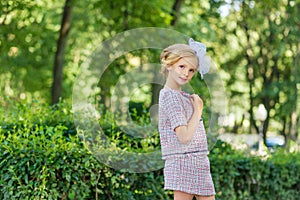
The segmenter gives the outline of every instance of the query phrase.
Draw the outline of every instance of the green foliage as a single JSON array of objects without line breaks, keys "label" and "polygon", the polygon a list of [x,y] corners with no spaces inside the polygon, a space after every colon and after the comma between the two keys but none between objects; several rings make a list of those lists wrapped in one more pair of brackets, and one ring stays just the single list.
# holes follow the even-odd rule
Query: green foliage
[{"label": "green foliage", "polygon": [[49,90],[51,84],[53,59],[60,20],[60,12],[63,4],[57,0],[45,1],[17,0],[9,0],[0,2],[0,22],[1,26],[0,41],[0,50],[1,54],[0,67],[1,76],[0,91],[2,94],[1,101],[3,96],[10,96],[18,98],[27,98],[30,102],[33,97],[42,99],[50,97]]},{"label": "green foliage", "polygon": [[[299,58],[299,47],[297,46],[299,42],[295,37],[295,33],[299,34],[300,29],[294,27],[297,22],[295,13],[299,13],[299,1],[282,1],[278,0],[270,1],[232,1],[230,13],[221,22],[224,27],[219,33],[220,41],[223,41],[220,48],[213,48],[218,50],[216,57],[221,64],[221,68],[225,70],[227,74],[226,83],[230,99],[231,105],[230,109],[240,118],[239,113],[244,113],[248,112],[251,116],[249,121],[250,127],[256,126],[252,112],[252,108],[263,102],[268,112],[268,117],[264,126],[264,136],[266,131],[280,132],[288,138],[296,138],[299,131],[298,119],[299,117],[299,99],[297,84],[299,84],[299,71],[295,68],[299,68],[299,62],[293,58]],[[297,119],[293,121],[291,118],[295,114]],[[239,4],[239,8],[236,8],[234,4]],[[245,99],[250,104],[244,104]]]},{"label": "green foliage", "polygon": [[[296,138],[300,126],[295,121],[299,121],[299,97],[298,92],[299,78],[298,65],[299,49],[298,45],[299,27],[294,25],[298,23],[299,1],[252,1],[248,0],[242,1],[209,0],[205,1],[182,1],[178,14],[177,23],[172,27],[171,22],[176,15],[173,5],[174,1],[155,0],[151,1],[124,0],[106,1],[100,0],[78,1],[72,1],[73,13],[71,29],[66,46],[64,61],[62,97],[68,99],[72,96],[72,88],[81,65],[91,54],[99,44],[123,31],[141,27],[158,27],[171,28],[207,44],[207,51],[218,68],[218,73],[224,82],[230,107],[226,109],[235,114],[237,119],[244,119],[235,123],[245,125],[239,129],[234,127],[234,131],[244,131],[250,129],[245,124],[252,125],[252,121],[248,119],[249,109],[263,102],[268,109],[270,116],[268,131],[280,132],[290,138]],[[30,102],[36,99],[45,102],[50,101],[50,89],[52,81],[53,60],[63,12],[64,1],[53,0],[47,1],[17,0],[8,0],[0,2],[0,50],[1,54],[0,65],[0,101],[4,101],[4,96],[9,96]],[[115,87],[121,76],[133,70],[135,66],[129,62],[131,58],[138,57],[142,69],[145,63],[159,63],[159,51],[140,49],[117,58],[105,71],[98,85],[99,96],[97,100],[109,107],[111,92]],[[208,98],[211,93],[197,76],[191,83],[196,92]],[[157,98],[153,88],[149,87],[144,93],[148,96]],[[253,83],[248,81],[248,73],[253,71]],[[249,93],[249,84],[253,84],[253,92]],[[228,8],[228,15],[223,16],[224,8]],[[250,97],[253,101],[253,105],[247,104]],[[209,105],[210,101],[205,101],[205,105]],[[296,120],[292,118],[296,113]],[[151,74],[155,72],[145,72]]]},{"label": "green foliage", "polygon": [[[46,132],[43,126],[36,126],[33,130],[26,127],[17,130],[13,133],[11,133],[1,141],[1,152],[3,152],[1,163],[1,199],[57,199],[66,197],[68,193],[76,191],[76,195],[83,197],[87,195],[95,184],[97,179],[97,172],[101,169],[97,162],[90,157],[82,146],[78,144],[76,137],[72,137],[68,143],[63,135],[63,131],[67,127],[59,125],[56,126],[46,126]],[[30,124],[25,124],[29,126]]]},{"label": "green foliage", "polygon": [[231,199],[235,200],[244,199],[295,199],[299,196],[300,181],[300,176],[298,172],[300,170],[299,153],[289,153],[279,149],[267,159],[263,159],[255,156],[246,156],[236,151],[232,150],[228,144],[219,141],[215,148],[211,152],[210,156],[211,164],[211,170],[217,193],[217,197],[221,199]]},{"label": "green foliage", "polygon": [[[68,198],[73,199],[104,199],[108,198],[117,199],[161,199],[168,199],[168,193],[163,193],[163,180],[162,171],[158,171],[141,174],[129,173],[120,172],[106,166],[98,161],[84,145],[75,132],[74,127],[71,122],[72,117],[70,109],[65,102],[52,107],[40,105],[36,111],[33,105],[28,105],[16,103],[14,107],[10,107],[11,114],[6,116],[1,126],[0,133],[0,150],[1,154],[0,159],[0,199],[64,199]],[[111,115],[106,114],[101,124],[110,140],[121,148],[133,149],[134,152],[137,148],[137,145],[142,144],[139,148],[146,148],[154,144],[143,144],[140,140],[134,141],[131,137],[127,136],[118,129]],[[157,144],[158,138],[155,139]]]},{"label": "green foliage", "polygon": [[[12,114],[7,116],[1,125],[0,132],[0,199],[136,199],[172,199],[172,192],[163,190],[163,173],[162,169],[145,173],[128,173],[113,169],[99,162],[84,145],[74,132],[74,127],[71,122],[72,118],[70,108],[67,104],[62,102],[55,107],[41,106],[33,110],[32,105],[20,104],[10,108]],[[218,140],[210,154],[211,169],[218,199],[296,199],[300,194],[300,177],[299,173],[300,167],[300,154],[277,151],[268,158],[250,157],[232,149],[230,145]],[[101,122],[107,136],[121,147],[135,152],[137,148],[150,150],[159,146],[159,138],[154,138],[155,142],[144,146],[130,146],[130,142],[141,145],[140,141],[128,136],[123,133],[122,137],[116,138],[120,131],[113,119],[111,114],[107,114]],[[144,118],[141,122],[148,123]],[[5,113],[0,108],[1,114]]]}]

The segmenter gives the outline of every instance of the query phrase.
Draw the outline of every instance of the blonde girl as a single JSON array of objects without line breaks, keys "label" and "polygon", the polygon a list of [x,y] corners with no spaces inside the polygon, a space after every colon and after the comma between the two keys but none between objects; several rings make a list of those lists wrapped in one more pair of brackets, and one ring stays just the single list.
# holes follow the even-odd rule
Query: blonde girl
[{"label": "blonde girl", "polygon": [[192,200],[195,196],[197,200],[211,200],[215,199],[215,190],[210,171],[210,165],[208,157],[208,150],[206,133],[202,119],[203,101],[197,94],[189,94],[181,90],[182,86],[190,81],[199,68],[202,76],[207,72],[203,64],[201,70],[201,62],[204,64],[204,55],[206,51],[205,46],[201,43],[196,42],[190,39],[189,44],[175,44],[168,47],[163,50],[160,57],[162,68],[162,72],[166,78],[165,84],[159,95],[159,128],[162,153],[162,157],[165,161],[164,172],[165,190],[174,190],[174,200]]}]

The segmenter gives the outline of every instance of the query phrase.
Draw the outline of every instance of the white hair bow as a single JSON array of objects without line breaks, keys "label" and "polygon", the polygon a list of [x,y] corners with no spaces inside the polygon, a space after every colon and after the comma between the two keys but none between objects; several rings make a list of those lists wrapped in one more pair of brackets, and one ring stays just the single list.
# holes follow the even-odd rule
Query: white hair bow
[{"label": "white hair bow", "polygon": [[189,46],[195,51],[197,56],[199,60],[199,63],[198,70],[201,75],[202,80],[204,75],[204,74],[208,73],[210,68],[210,59],[207,55],[206,57],[206,46],[202,43],[195,41],[191,38],[189,40]]}]

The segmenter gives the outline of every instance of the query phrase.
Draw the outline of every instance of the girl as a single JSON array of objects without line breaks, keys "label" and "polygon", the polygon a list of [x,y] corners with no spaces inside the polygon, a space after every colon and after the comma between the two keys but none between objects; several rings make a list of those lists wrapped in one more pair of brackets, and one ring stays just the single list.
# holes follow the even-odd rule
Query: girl
[{"label": "girl", "polygon": [[163,50],[160,57],[162,66],[162,71],[166,78],[164,88],[160,91],[159,100],[159,125],[160,139],[162,151],[162,159],[165,159],[164,176],[165,184],[164,189],[174,191],[174,200],[192,200],[194,196],[199,200],[215,200],[215,192],[210,170],[210,164],[207,156],[208,154],[207,138],[202,119],[203,102],[200,97],[196,94],[191,95],[181,90],[181,86],[189,82],[197,71],[199,64],[204,56],[206,50],[203,44],[190,40],[190,44],[175,44],[168,47]]}]

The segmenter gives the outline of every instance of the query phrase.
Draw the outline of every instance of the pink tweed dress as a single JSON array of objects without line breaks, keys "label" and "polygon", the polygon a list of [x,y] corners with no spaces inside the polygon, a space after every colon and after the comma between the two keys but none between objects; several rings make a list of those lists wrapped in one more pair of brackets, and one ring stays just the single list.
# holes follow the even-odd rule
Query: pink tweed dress
[{"label": "pink tweed dress", "polygon": [[187,124],[193,113],[193,106],[192,106],[189,94],[182,91],[178,91],[164,88],[160,91],[159,100],[159,130],[162,153],[162,157],[165,161],[164,172],[164,190],[177,190],[196,195],[206,196],[215,195],[215,190],[210,171],[210,165],[208,157],[208,148],[206,134],[202,120],[200,120],[199,125],[191,141],[187,144],[180,143],[174,130],[176,127]]}]

